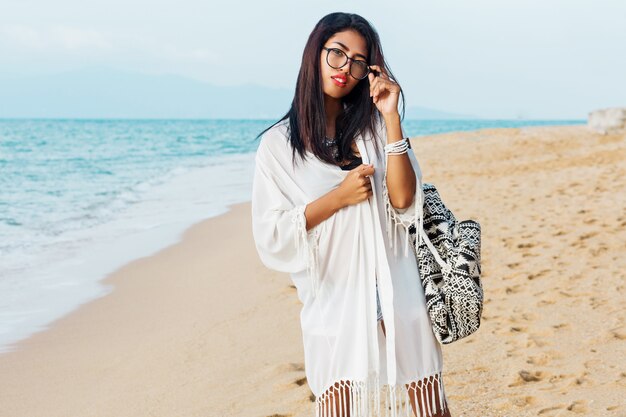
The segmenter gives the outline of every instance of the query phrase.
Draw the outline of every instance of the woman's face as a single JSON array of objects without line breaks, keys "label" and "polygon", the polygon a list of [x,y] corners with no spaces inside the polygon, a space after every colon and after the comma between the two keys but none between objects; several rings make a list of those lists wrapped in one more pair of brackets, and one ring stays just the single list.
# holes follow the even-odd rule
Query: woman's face
[{"label": "woman's face", "polygon": [[[320,60],[320,64],[323,90],[326,95],[339,99],[349,94],[354,87],[360,82],[367,82],[367,78],[360,80],[353,77],[350,73],[350,67],[354,61],[350,60],[342,67],[337,69],[330,66],[326,61],[328,50],[322,49]],[[348,57],[368,62],[367,49],[366,41],[361,34],[351,29],[336,33],[328,39],[324,46],[328,48],[337,48],[344,52]],[[333,77],[342,77],[346,84],[340,83],[334,80]]]}]

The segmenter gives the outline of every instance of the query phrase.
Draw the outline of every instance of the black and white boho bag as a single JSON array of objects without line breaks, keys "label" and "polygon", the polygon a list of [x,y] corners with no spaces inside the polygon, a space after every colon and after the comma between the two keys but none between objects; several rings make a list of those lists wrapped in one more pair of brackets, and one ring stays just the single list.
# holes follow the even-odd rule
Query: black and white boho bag
[{"label": "black and white boho bag", "polygon": [[483,307],[483,291],[481,279],[480,253],[481,235],[480,223],[472,220],[457,221],[454,215],[444,204],[434,184],[423,183],[422,186],[424,198],[422,239],[416,249],[417,229],[414,223],[409,227],[409,233],[416,255],[421,283],[424,290],[427,307],[435,336],[441,344],[448,344],[472,334],[479,329]]}]

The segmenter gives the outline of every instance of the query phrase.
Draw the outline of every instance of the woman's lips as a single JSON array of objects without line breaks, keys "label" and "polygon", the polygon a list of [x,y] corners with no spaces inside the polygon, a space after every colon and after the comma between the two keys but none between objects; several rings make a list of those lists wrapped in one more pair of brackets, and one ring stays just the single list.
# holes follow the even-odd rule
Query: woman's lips
[{"label": "woman's lips", "polygon": [[345,87],[346,85],[346,83],[343,83],[332,77],[331,78],[335,84],[336,85],[341,87]]}]

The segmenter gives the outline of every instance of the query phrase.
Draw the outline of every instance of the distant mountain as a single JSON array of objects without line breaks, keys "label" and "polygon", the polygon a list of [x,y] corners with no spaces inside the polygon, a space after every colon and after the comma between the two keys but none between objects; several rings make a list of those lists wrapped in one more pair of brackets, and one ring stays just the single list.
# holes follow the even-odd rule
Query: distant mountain
[{"label": "distant mountain", "polygon": [[[219,86],[176,75],[149,75],[122,71],[106,68],[90,68],[42,76],[0,78],[0,118],[206,118],[277,119],[288,111],[294,92],[288,89],[278,89],[249,84],[229,87]],[[440,119],[475,118],[470,116],[456,115],[421,107],[411,107],[406,110],[405,119]]]}]

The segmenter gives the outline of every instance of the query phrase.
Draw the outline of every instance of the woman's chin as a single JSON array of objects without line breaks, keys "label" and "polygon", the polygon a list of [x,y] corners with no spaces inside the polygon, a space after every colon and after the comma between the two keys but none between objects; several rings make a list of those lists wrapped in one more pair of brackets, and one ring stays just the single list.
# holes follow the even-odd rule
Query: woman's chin
[{"label": "woman's chin", "polygon": [[336,91],[336,89],[332,89],[331,91],[325,90],[325,95],[336,99],[340,99],[344,98],[347,94],[349,92],[343,91]]}]

